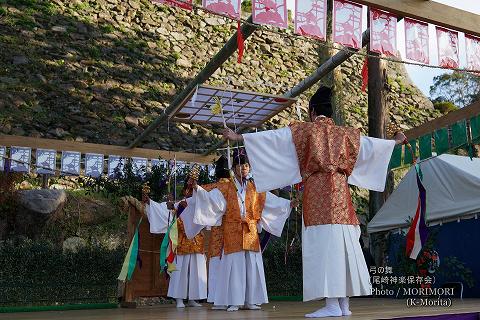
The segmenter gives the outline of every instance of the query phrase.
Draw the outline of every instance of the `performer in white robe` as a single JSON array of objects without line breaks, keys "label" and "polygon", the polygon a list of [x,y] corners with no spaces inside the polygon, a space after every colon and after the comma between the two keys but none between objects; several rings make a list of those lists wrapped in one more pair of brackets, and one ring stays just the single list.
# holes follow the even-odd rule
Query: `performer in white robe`
[{"label": "performer in white robe", "polygon": [[[190,197],[181,202],[175,204],[175,210],[183,209],[177,222],[179,238],[175,260],[176,270],[170,274],[169,286],[167,296],[176,299],[177,304],[177,308],[185,308],[184,300],[188,298],[188,306],[195,307],[202,306],[196,300],[207,299],[207,276],[206,259],[204,247],[204,236],[198,232],[204,227],[193,225],[193,211],[187,209],[194,203],[194,199]],[[146,208],[147,215],[150,223],[150,233],[166,233],[168,227],[168,223],[171,223],[176,212],[169,210],[166,202],[158,203],[150,199],[149,204]],[[187,238],[187,234],[195,233],[197,235],[191,240]]]},{"label": "performer in white robe", "polygon": [[208,192],[201,187],[197,187],[193,195],[195,199],[194,223],[198,225],[217,226],[221,224],[223,228],[224,246],[218,269],[213,301],[215,306],[229,306],[227,311],[236,311],[243,306],[248,309],[255,310],[260,309],[259,305],[268,302],[262,256],[260,249],[258,234],[263,229],[276,236],[280,236],[285,222],[291,212],[291,202],[270,193],[260,194],[256,192],[253,183],[245,179],[249,172],[249,166],[245,156],[238,156],[238,164],[234,158],[234,167],[235,177],[233,182],[229,181]]},{"label": "performer in white robe", "polygon": [[335,126],[332,119],[332,108],[330,102],[331,90],[322,86],[310,101],[310,116],[312,123],[297,123],[282,129],[239,135],[228,129],[224,131],[224,139],[244,141],[249,157],[256,186],[258,191],[266,191],[302,182],[306,185],[303,197],[302,255],[303,263],[303,297],[304,301],[326,298],[326,307],[305,316],[308,317],[321,317],[350,315],[348,296],[371,295],[371,286],[367,266],[359,243],[360,231],[359,223],[353,208],[347,183],[361,187],[380,192],[384,190],[389,161],[395,144],[404,143],[406,139],[403,133],[398,133],[395,140],[385,140],[361,136],[357,130],[349,128]]}]

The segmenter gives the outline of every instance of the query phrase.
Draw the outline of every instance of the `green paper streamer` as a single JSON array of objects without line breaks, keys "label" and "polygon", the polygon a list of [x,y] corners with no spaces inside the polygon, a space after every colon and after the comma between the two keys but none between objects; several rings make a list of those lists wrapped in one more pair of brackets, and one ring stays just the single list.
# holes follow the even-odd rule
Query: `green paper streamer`
[{"label": "green paper streamer", "polygon": [[466,147],[471,161],[473,161],[474,153],[474,149],[473,151],[474,146],[471,144],[467,144],[467,147]]},{"label": "green paper streamer", "polygon": [[463,145],[467,143],[468,141],[467,136],[466,121],[464,120],[456,123],[451,127],[452,129],[452,147],[458,147]]},{"label": "green paper streamer", "polygon": [[165,234],[160,247],[160,271],[162,272],[164,269],[166,265],[167,251],[168,248],[170,231],[172,227],[176,221],[176,218],[174,218],[172,222],[168,228],[166,233]]},{"label": "green paper streamer", "polygon": [[476,142],[480,140],[480,115],[473,117],[470,120],[470,124],[471,130],[472,140]]},{"label": "green paper streamer", "polygon": [[446,128],[441,128],[443,129],[436,130],[434,134],[435,144],[435,148],[437,155],[443,154],[449,150],[448,131]]},{"label": "green paper streamer", "polygon": [[389,168],[392,169],[397,168],[401,166],[402,150],[402,145],[396,145],[393,150],[392,155],[390,161]]},{"label": "green paper streamer", "polygon": [[430,133],[419,138],[419,146],[420,158],[421,160],[429,158],[432,156],[432,138]]},{"label": "green paper streamer", "polygon": [[[413,158],[416,157],[416,140],[412,140],[408,142],[410,144],[412,149],[411,149],[407,146],[405,146],[404,151],[404,164],[412,164],[415,159]],[[413,151],[413,156],[412,154]]]},{"label": "green paper streamer", "polygon": [[142,217],[137,225],[135,233],[133,237],[125,258],[123,263],[121,271],[117,279],[123,281],[127,280],[125,279],[131,280],[136,264],[138,253],[138,241],[139,227],[144,217]]}]

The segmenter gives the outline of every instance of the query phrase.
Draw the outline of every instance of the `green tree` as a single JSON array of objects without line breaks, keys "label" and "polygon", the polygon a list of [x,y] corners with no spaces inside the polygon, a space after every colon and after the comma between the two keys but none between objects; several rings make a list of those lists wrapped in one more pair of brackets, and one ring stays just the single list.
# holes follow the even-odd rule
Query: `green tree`
[{"label": "green tree", "polygon": [[474,74],[468,73],[452,72],[454,73],[447,73],[434,77],[434,83],[430,88],[430,95],[434,102],[442,102],[449,101],[459,107],[464,107],[480,99],[480,77]]}]

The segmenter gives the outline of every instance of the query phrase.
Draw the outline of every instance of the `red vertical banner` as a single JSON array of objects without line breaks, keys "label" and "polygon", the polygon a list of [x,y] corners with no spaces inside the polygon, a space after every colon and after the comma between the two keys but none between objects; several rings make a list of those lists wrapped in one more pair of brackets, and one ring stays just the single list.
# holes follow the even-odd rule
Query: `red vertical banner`
[{"label": "red vertical banner", "polygon": [[437,26],[436,28],[437,38],[438,56],[439,66],[450,68],[458,68],[459,64],[458,45],[459,45],[457,32],[442,28]]},{"label": "red vertical banner", "polygon": [[160,4],[164,4],[176,7],[182,8],[188,10],[192,10],[192,0],[152,0],[153,3]]},{"label": "red vertical banner", "polygon": [[362,6],[345,0],[334,0],[333,37],[334,42],[357,49],[361,47],[362,31]]},{"label": "red vertical banner", "polygon": [[215,13],[221,14],[237,20],[241,18],[241,0],[203,0],[202,3],[203,7]]},{"label": "red vertical banner", "polygon": [[480,72],[480,38],[475,37],[467,34],[465,34],[466,43],[467,65],[467,69],[474,71]]},{"label": "red vertical banner", "polygon": [[276,26],[282,28],[288,28],[288,20],[287,7],[286,0],[252,0],[253,22],[257,24],[263,24]]},{"label": "red vertical banner", "polygon": [[310,36],[320,40],[326,40],[327,16],[327,0],[295,0],[295,32],[301,35]]},{"label": "red vertical banner", "polygon": [[371,51],[391,56],[396,56],[397,48],[397,17],[390,13],[383,11],[375,9],[370,9],[370,49]]},{"label": "red vertical banner", "polygon": [[426,64],[429,64],[430,61],[429,56],[429,43],[428,24],[407,18],[405,18],[405,36],[406,58],[412,60]]}]

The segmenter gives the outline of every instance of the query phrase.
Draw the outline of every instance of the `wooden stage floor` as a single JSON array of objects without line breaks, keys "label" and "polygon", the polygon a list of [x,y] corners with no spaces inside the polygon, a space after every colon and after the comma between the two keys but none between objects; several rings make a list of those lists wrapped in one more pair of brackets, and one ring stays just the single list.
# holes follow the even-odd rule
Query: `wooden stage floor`
[{"label": "wooden stage floor", "polygon": [[[264,305],[262,311],[251,311],[241,310],[237,312],[229,313],[225,311],[209,311],[210,305],[206,304],[201,308],[187,308],[183,310],[177,311],[173,304],[151,307],[145,307],[134,309],[126,309],[82,310],[33,312],[21,313],[0,314],[0,319],[21,320],[57,320],[61,319],[78,320],[172,320],[180,319],[197,320],[213,320],[260,319],[305,319],[303,314],[311,312],[322,306],[325,302],[296,302],[277,301]],[[416,307],[408,308],[405,300],[363,298],[351,300],[351,309],[354,315],[347,317],[323,318],[329,319],[369,320],[380,319],[391,319],[401,317],[480,312],[480,299],[455,299],[450,307]]]}]

